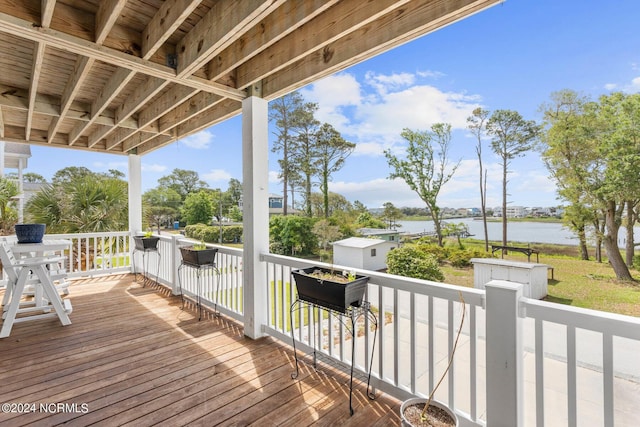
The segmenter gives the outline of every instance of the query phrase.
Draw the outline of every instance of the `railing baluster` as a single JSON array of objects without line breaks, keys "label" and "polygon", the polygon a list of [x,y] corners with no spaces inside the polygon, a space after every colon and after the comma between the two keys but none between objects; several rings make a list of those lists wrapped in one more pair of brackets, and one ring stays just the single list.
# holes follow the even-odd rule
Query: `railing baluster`
[{"label": "railing baluster", "polygon": [[[454,322],[454,305],[452,300],[449,300],[447,305],[448,317],[448,325],[447,329],[448,333],[448,359],[452,357],[453,352],[454,338],[456,330],[456,326]],[[455,408],[454,385],[454,373],[455,363],[452,363],[449,369],[448,374],[448,403],[449,407]]]},{"label": "railing baluster", "polygon": [[415,394],[417,389],[417,382],[418,378],[416,366],[417,362],[417,331],[418,327],[417,325],[416,302],[415,293],[410,293],[409,311],[410,309],[409,316],[410,358],[410,370],[409,374],[410,382],[410,388],[412,393]]},{"label": "railing baluster", "polygon": [[476,306],[472,305],[469,305],[469,328],[470,350],[470,416],[472,421],[477,421],[477,345]]},{"label": "railing baluster", "polygon": [[543,321],[537,318],[535,321],[535,376],[536,398],[536,425],[539,427],[544,427],[545,422],[544,417],[544,348]]},{"label": "railing baluster", "polygon": [[577,390],[576,383],[577,379],[576,366],[576,330],[574,326],[567,326],[567,392],[568,414],[568,425],[571,427],[575,427],[577,424]]},{"label": "railing baluster", "polygon": [[604,418],[604,427],[614,427],[614,381],[613,358],[613,339],[612,335],[608,333],[603,333],[603,394]]},{"label": "railing baluster", "polygon": [[400,332],[399,327],[400,319],[398,299],[398,290],[393,288],[393,297],[394,303],[393,305],[394,315],[394,373],[393,383],[397,388],[400,384],[399,357],[401,350],[399,334]]},{"label": "railing baluster", "polygon": [[433,390],[435,381],[435,360],[434,335],[435,331],[434,324],[434,316],[433,309],[434,311],[433,297],[428,295],[428,343],[429,341],[428,350],[428,375],[429,391]]}]

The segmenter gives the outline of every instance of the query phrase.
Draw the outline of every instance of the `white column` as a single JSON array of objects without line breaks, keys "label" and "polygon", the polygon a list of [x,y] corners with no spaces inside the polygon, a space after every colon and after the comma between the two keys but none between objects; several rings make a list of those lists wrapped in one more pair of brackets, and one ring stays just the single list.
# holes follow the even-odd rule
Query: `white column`
[{"label": "white column", "polygon": [[485,285],[486,293],[486,383],[487,425],[499,427],[519,427],[523,425],[523,364],[522,321],[519,314],[519,301],[522,296],[523,285],[505,281],[493,280]]},{"label": "white column", "polygon": [[23,176],[24,162],[24,158],[18,158],[18,183],[19,189],[18,187],[19,192],[18,197],[19,195],[18,204],[18,223],[24,223],[24,210],[25,198]]},{"label": "white column", "polygon": [[263,336],[262,325],[267,323],[267,284],[266,269],[259,259],[261,253],[267,253],[269,246],[268,174],[268,104],[266,100],[253,96],[243,99],[242,122],[243,154],[243,224],[244,228],[243,271],[244,325],[245,336],[255,339]]},{"label": "white column", "polygon": [[142,231],[142,204],[141,181],[141,156],[134,154],[130,154],[128,157],[128,196],[129,232],[137,232]]},{"label": "white column", "polygon": [[5,141],[0,141],[0,177],[4,177],[5,175]]}]

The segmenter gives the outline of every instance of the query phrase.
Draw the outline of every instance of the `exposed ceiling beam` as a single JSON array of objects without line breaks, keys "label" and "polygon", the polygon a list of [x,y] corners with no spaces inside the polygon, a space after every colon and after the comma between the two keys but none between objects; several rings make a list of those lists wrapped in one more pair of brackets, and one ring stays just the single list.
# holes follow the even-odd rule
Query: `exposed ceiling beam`
[{"label": "exposed ceiling beam", "polygon": [[[0,106],[4,108],[6,113],[12,110],[24,111],[28,111],[28,92],[23,89],[18,89],[3,85],[0,85]],[[50,96],[38,94],[35,100],[34,113],[49,116],[55,119],[59,118],[59,113],[60,109],[58,100]],[[91,110],[89,105],[77,101],[70,104],[67,114],[67,118],[75,120],[87,121],[91,118],[87,112]],[[115,112],[111,110],[107,109],[95,120],[95,124],[109,126],[114,126],[115,122]],[[139,128],[136,119],[130,118],[120,122],[120,126],[136,130]]]},{"label": "exposed ceiling beam", "polygon": [[79,56],[75,63],[73,73],[66,83],[61,99],[59,115],[54,118],[51,123],[48,131],[50,140],[54,139],[59,128],[59,126],[67,115],[76,96],[80,90],[83,82],[89,73],[94,62],[94,59],[82,56]]},{"label": "exposed ceiling beam", "polygon": [[[164,3],[154,16],[143,32],[143,59],[149,59],[161,45],[189,15],[193,9],[197,7],[201,0],[186,1],[182,0],[171,0]],[[117,109],[116,120],[116,126],[120,120],[126,120],[143,105],[149,101],[170,83],[152,76],[148,76],[146,82],[137,88],[133,95]],[[93,146],[112,132],[116,130],[115,126],[111,128],[100,128],[89,135],[89,145]],[[110,141],[104,141],[108,149],[112,149],[115,145]],[[146,123],[140,126],[145,127]]]},{"label": "exposed ceiling beam", "polygon": [[91,116],[89,121],[80,123],[75,126],[69,134],[69,145],[73,145],[83,133],[85,129],[93,123],[108,106],[122,89],[124,88],[135,75],[130,69],[118,68],[108,81],[94,100],[91,107]]},{"label": "exposed ceiling beam", "polygon": [[111,128],[102,128],[97,130],[90,134],[88,138],[89,142],[89,146],[93,146],[112,132],[123,121],[129,118],[139,107],[147,102],[161,90],[166,86],[167,82],[161,79],[151,77],[142,84],[138,86],[129,100],[117,108],[115,114],[115,126]]},{"label": "exposed ceiling beam", "polygon": [[[31,130],[36,96],[38,91],[38,87],[42,65],[44,58],[46,45],[41,42],[35,42],[33,54],[33,59],[29,93],[29,108],[27,114],[25,129],[25,138],[30,140],[30,134]],[[53,16],[53,11],[55,7],[55,0],[41,0],[41,27],[49,27]]]},{"label": "exposed ceiling beam", "polygon": [[163,3],[158,11],[146,27],[142,35],[142,59],[149,59],[154,52],[167,40],[190,14],[195,10],[202,0],[168,0]]},{"label": "exposed ceiling beam", "polygon": [[178,62],[178,76],[182,77],[190,75],[207,63],[214,55],[236,40],[245,32],[245,28],[252,22],[262,19],[284,2],[284,0],[270,0],[266,1],[246,0],[218,0],[209,11],[183,39],[177,44]]},{"label": "exposed ceiling beam", "polygon": [[456,0],[444,0],[437,2],[411,2],[395,13],[383,16],[376,21],[368,24],[355,32],[324,47],[271,75],[263,80],[263,97],[269,100],[274,99],[320,78],[331,74],[420,36],[441,28],[489,6],[486,1]]},{"label": "exposed ceiling beam", "polygon": [[[150,106],[141,111],[138,118],[139,126],[142,128],[155,121],[178,105],[186,101],[196,93],[193,88],[181,87],[179,86],[166,93]],[[133,139],[130,137],[123,141],[123,150],[128,151],[136,146],[130,146],[130,140],[136,140],[134,134]],[[145,141],[138,138],[137,141],[143,141],[138,143],[138,145]],[[107,143],[107,147],[112,146],[108,141]],[[211,95],[219,98],[217,95]]]},{"label": "exposed ceiling beam", "polygon": [[[236,76],[237,80],[237,87],[245,87],[263,79],[270,74],[287,66],[303,58],[316,50],[349,34],[380,17],[407,4],[408,0],[403,1],[391,0],[377,0],[373,2],[364,2],[360,0],[342,0],[340,8],[331,9],[317,17],[314,21],[304,25],[258,55],[238,67]],[[359,40],[353,40],[352,43],[359,43]]]},{"label": "exposed ceiling beam", "polygon": [[[93,65],[94,61],[86,57],[79,57],[76,62],[73,74],[66,84],[62,99],[61,110],[59,118],[52,121],[49,130],[50,132],[49,139],[53,139],[60,123],[65,118],[70,102],[72,102]],[[104,41],[115,24],[118,16],[126,4],[126,0],[106,0],[101,2],[96,16],[95,29],[95,40],[96,44],[101,45]],[[90,121],[77,124],[70,135],[69,145],[73,145],[84,130],[88,126],[95,122],[107,105],[92,107]]]},{"label": "exposed ceiling beam", "polygon": [[52,19],[56,3],[56,0],[41,0],[41,25],[44,27],[49,27]]},{"label": "exposed ceiling beam", "polygon": [[169,81],[238,100],[246,98],[244,91],[193,76],[188,78],[180,78],[172,68],[162,65],[110,48],[55,30],[46,28],[34,28],[30,22],[12,16],[5,13],[0,13],[0,31],[39,42],[45,42],[49,45],[63,50],[96,59],[121,67]]},{"label": "exposed ceiling beam", "polygon": [[339,0],[315,0],[302,2],[290,1],[285,3],[263,20],[258,26],[254,26],[240,38],[239,42],[232,44],[214,58],[208,65],[207,75],[210,80],[216,81],[231,71],[241,63],[256,55],[287,35],[294,30],[334,5]]},{"label": "exposed ceiling beam", "polygon": [[28,109],[25,128],[25,138],[29,140],[30,135],[35,104],[35,100],[38,90],[38,86],[43,60],[44,60],[45,44],[37,42],[34,49],[31,76],[30,81]]},{"label": "exposed ceiling beam", "polygon": [[238,114],[241,109],[241,103],[237,101],[229,99],[225,99],[211,108],[201,112],[195,117],[191,119],[179,126],[175,137],[170,139],[162,136],[159,136],[137,147],[138,154],[143,154],[147,152],[161,147],[175,140],[178,140],[201,130],[205,128],[221,122],[233,116]]},{"label": "exposed ceiling beam", "polygon": [[95,22],[95,42],[100,45],[103,44],[109,33],[113,27],[120,13],[127,3],[127,0],[101,0],[99,6]]}]

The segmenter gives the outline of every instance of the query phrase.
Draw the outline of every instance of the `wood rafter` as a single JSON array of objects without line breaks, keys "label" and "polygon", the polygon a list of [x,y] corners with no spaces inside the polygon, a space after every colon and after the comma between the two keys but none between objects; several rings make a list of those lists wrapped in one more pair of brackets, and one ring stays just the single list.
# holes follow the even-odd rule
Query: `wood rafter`
[{"label": "wood rafter", "polygon": [[270,100],[406,42],[450,24],[497,3],[502,0],[215,0],[110,0],[85,2],[78,0],[0,0],[0,136],[7,140],[101,152],[145,154],[238,114],[250,88],[259,83],[263,89],[259,95]]}]

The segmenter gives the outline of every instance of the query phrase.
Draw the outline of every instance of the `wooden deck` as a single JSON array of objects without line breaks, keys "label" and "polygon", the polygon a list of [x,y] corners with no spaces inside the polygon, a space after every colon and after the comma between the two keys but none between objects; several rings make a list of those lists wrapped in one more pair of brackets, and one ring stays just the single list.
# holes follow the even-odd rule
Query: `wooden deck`
[{"label": "wooden deck", "polygon": [[[132,274],[73,281],[70,298],[73,304],[72,325],[64,327],[52,319],[15,324],[10,337],[0,340],[0,403],[34,404],[28,408],[13,407],[27,413],[0,413],[0,426],[41,425],[127,425],[144,426],[158,424],[170,426],[187,425],[281,426],[324,425],[375,426],[399,425],[398,409],[400,402],[378,391],[376,400],[370,401],[364,393],[366,384],[356,382],[353,395],[355,414],[350,418],[348,406],[348,376],[325,366],[317,373],[308,365],[302,362],[300,377],[293,381],[290,376],[294,369],[292,348],[272,338],[251,340],[243,336],[242,326],[226,318],[207,315],[199,322],[195,308],[189,307],[182,311],[179,298],[171,296],[166,289],[135,284]],[[67,404],[66,409],[52,404]]]}]

